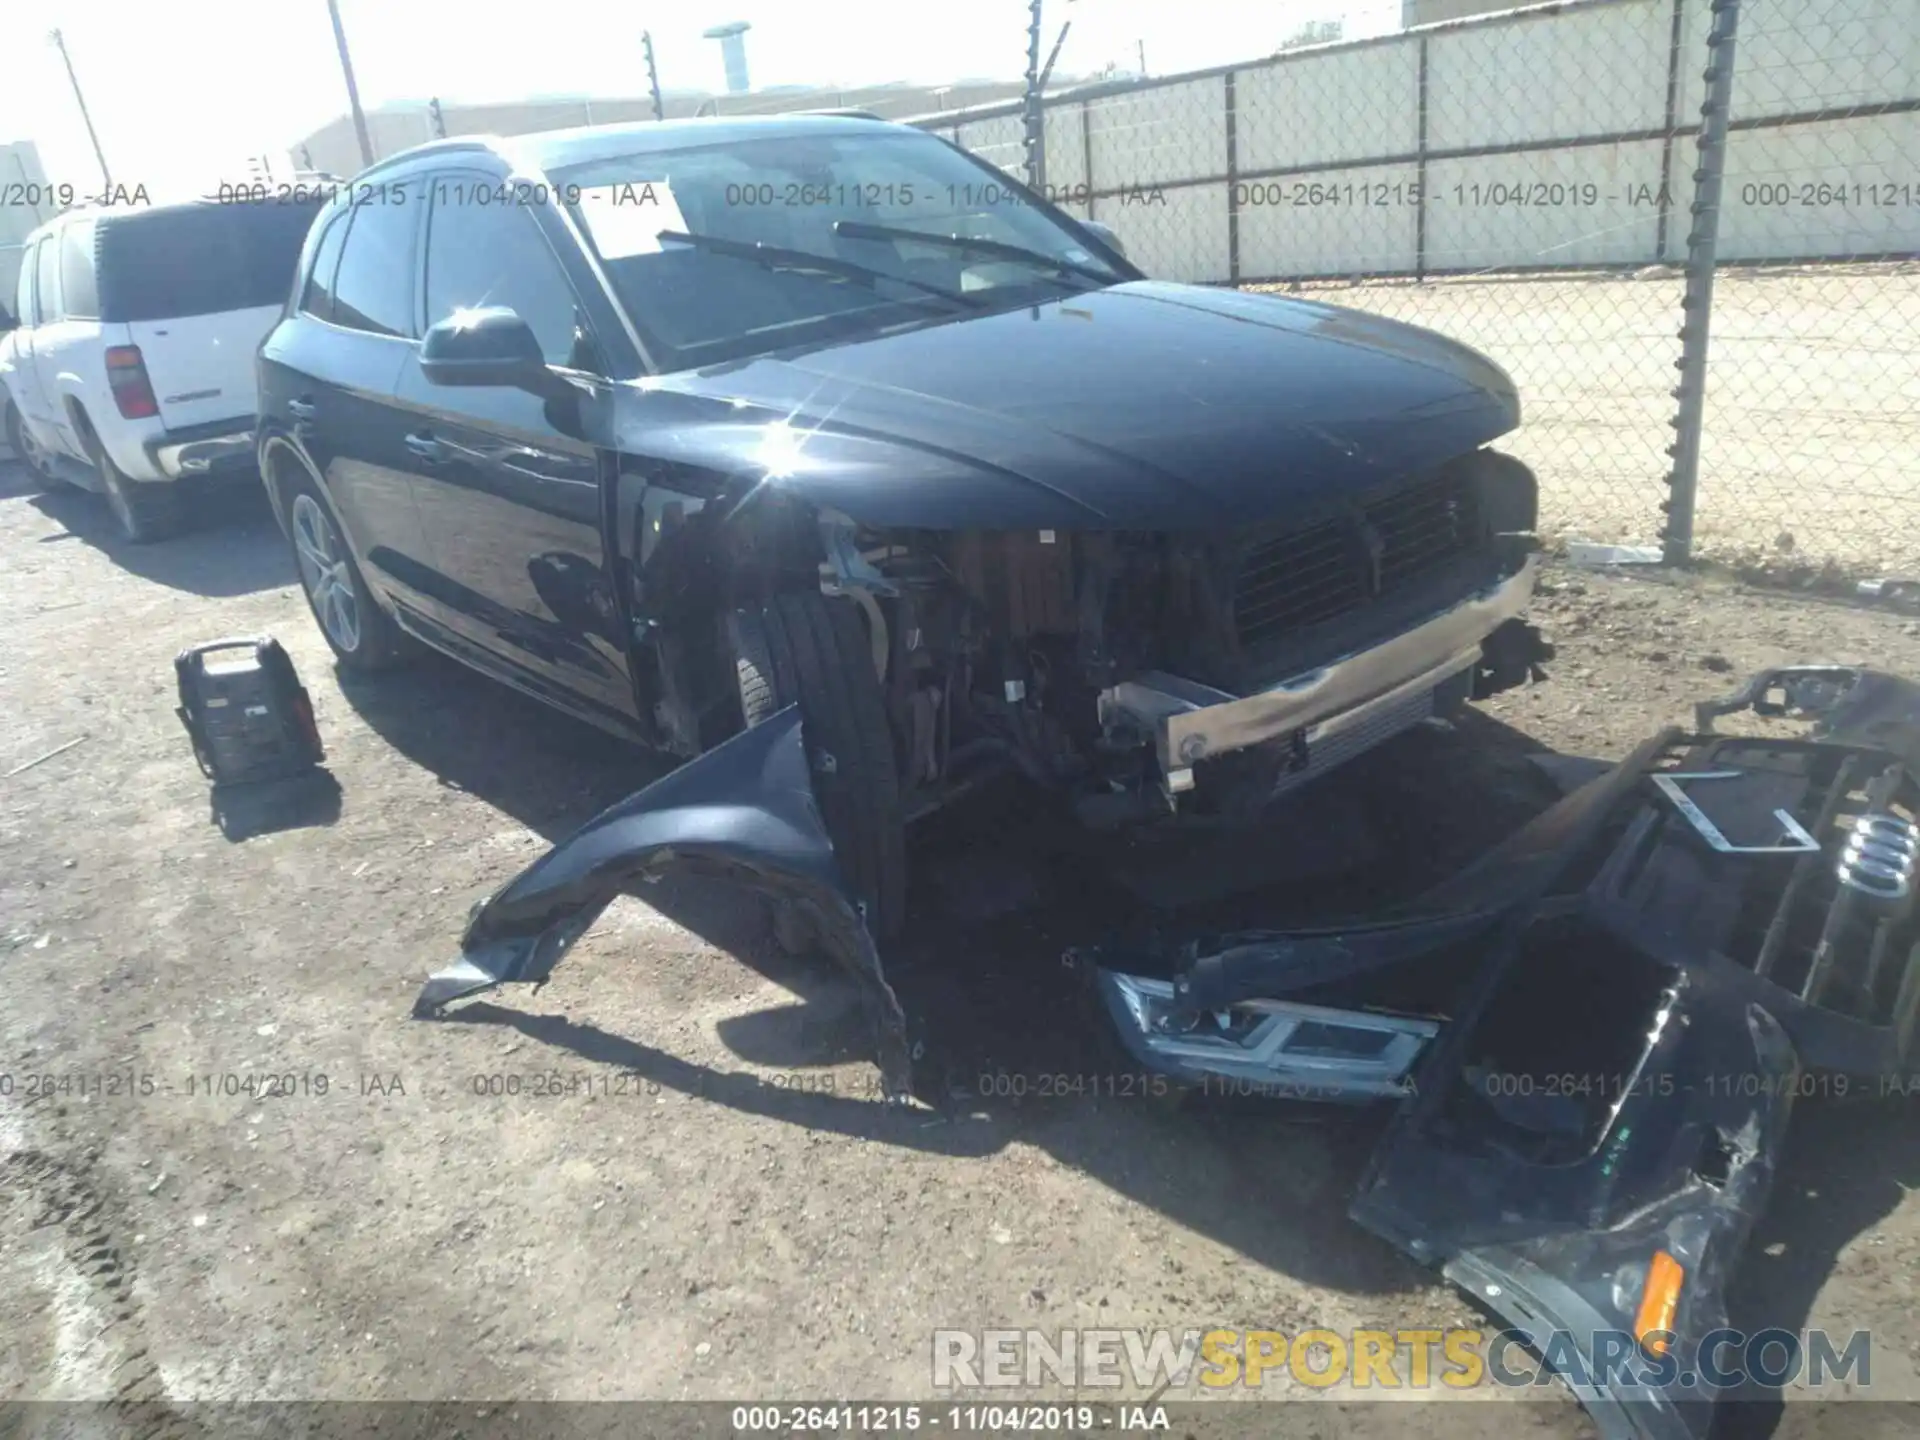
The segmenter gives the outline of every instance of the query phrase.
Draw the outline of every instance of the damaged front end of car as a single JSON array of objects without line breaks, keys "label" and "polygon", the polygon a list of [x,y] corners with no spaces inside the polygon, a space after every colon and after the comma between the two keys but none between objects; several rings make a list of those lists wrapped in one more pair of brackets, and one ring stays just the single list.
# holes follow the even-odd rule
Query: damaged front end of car
[{"label": "damaged front end of car", "polygon": [[[1701,705],[1693,732],[1667,728],[1442,883],[1395,911],[1348,924],[1115,942],[1068,952],[1133,1061],[1190,1088],[1292,1099],[1400,1104],[1351,1208],[1353,1219],[1459,1284],[1567,1381],[1609,1437],[1673,1440],[1707,1433],[1712,1349],[1726,1320],[1724,1289],[1771,1187],[1776,1155],[1797,1097],[1879,1085],[1907,1064],[1920,997],[1920,923],[1913,896],[1920,833],[1920,685],[1880,672],[1841,666],[1769,670],[1732,696]],[[818,816],[798,712],[789,708],[610,809],[475,910],[459,963],[430,979],[416,1010],[426,1015],[507,981],[541,982],[614,894],[678,864],[742,880],[795,907],[862,988],[888,1093],[904,1097],[911,1084],[907,1023]],[[1714,733],[1715,718],[1740,711],[1813,722],[1806,734],[1754,737]]]}]

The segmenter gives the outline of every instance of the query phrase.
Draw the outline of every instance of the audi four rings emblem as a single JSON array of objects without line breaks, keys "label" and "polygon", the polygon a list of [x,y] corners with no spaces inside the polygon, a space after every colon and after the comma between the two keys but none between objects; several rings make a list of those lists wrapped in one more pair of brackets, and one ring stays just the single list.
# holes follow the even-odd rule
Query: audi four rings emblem
[{"label": "audi four rings emblem", "polygon": [[1862,815],[1855,823],[1837,865],[1839,883],[1874,899],[1887,902],[1903,902],[1911,894],[1920,847],[1920,828],[1913,822],[1883,813]]}]

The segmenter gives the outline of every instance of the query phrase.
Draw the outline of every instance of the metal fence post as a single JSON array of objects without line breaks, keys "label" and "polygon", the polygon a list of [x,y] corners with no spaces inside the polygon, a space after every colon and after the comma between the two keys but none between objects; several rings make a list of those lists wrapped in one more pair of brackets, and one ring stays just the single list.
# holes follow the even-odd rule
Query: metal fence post
[{"label": "metal fence post", "polygon": [[1023,101],[1023,145],[1027,185],[1037,191],[1043,191],[1045,183],[1045,159],[1044,114],[1041,103],[1041,40],[1042,0],[1030,0],[1027,60]]},{"label": "metal fence post", "polygon": [[646,69],[648,78],[649,94],[653,117],[656,122],[664,120],[664,109],[653,45],[650,32],[643,30],[641,38]]},{"label": "metal fence post", "polygon": [[1662,140],[1661,173],[1654,259],[1660,263],[1666,263],[1669,243],[1673,154],[1677,131],[1682,57],[1686,47],[1684,12],[1685,0],[1672,0],[1670,40],[1665,111],[1666,132]]},{"label": "metal fence post", "polygon": [[1415,186],[1415,280],[1423,283],[1426,277],[1428,212],[1427,195],[1430,80],[1428,37],[1422,34],[1418,43],[1416,93],[1416,132],[1417,164]]},{"label": "metal fence post", "polygon": [[1665,563],[1686,564],[1691,556],[1697,496],[1707,374],[1710,324],[1729,112],[1732,94],[1740,0],[1712,0],[1705,96],[1698,142],[1699,155],[1688,245],[1681,338],[1680,381],[1673,394],[1678,404],[1673,424],[1677,438],[1668,451],[1674,461],[1668,478],[1669,494],[1662,507],[1667,515],[1661,534]]},{"label": "metal fence post", "polygon": [[1091,112],[1091,102],[1083,100],[1080,106],[1084,180],[1087,191],[1087,219],[1096,218],[1096,197],[1097,185],[1094,174],[1094,145]]},{"label": "metal fence post", "polygon": [[1239,201],[1236,73],[1230,69],[1223,77],[1225,113],[1225,131],[1229,282],[1237,286],[1241,276],[1241,247]]}]

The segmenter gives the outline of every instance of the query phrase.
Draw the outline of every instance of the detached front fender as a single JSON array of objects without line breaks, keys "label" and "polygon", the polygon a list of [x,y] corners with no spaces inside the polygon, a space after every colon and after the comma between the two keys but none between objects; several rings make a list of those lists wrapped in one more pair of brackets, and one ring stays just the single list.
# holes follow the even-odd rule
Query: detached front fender
[{"label": "detached front fender", "polygon": [[903,1099],[911,1090],[905,1019],[859,909],[839,870],[811,786],[799,710],[791,706],[613,805],[473,909],[457,962],[429,977],[414,1005],[415,1017],[442,1016],[450,1006],[505,983],[542,983],[607,905],[630,886],[678,869],[739,881],[799,910],[827,953],[846,968],[859,986],[874,1027],[876,1056],[887,1095]]}]

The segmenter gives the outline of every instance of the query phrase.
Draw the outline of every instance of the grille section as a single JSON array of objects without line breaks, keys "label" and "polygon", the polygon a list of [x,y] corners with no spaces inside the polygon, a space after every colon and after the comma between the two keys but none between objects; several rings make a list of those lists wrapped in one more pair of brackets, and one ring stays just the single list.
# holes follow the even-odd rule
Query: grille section
[{"label": "grille section", "polygon": [[[1920,783],[1899,757],[1888,751],[1819,741],[1668,734],[1643,769],[1637,762],[1594,832],[1574,851],[1563,853],[1546,911],[1558,914],[1578,895],[1611,931],[1637,937],[1637,948],[1681,963],[1711,1005],[1763,1008],[1783,1027],[1804,1070],[1865,1077],[1907,1074],[1920,1002],[1920,916],[1911,900],[1913,828],[1920,811]],[[1861,874],[1858,838],[1866,828],[1894,837],[1893,865],[1879,874]],[[1583,823],[1579,817],[1546,822],[1535,838],[1550,848]],[[1662,775],[1681,787],[1689,810],[1645,778]],[[1718,1085],[1765,1085],[1751,1073],[1734,1067]],[[1835,1095],[1872,1093],[1840,1084],[1824,1092]]]},{"label": "grille section", "polygon": [[1241,646],[1251,650],[1305,627],[1340,618],[1374,601],[1401,593],[1474,548],[1483,536],[1470,479],[1458,473],[1445,473],[1363,501],[1344,514],[1253,542],[1240,558],[1233,591],[1234,630]]},{"label": "grille section", "polygon": [[1904,831],[1920,797],[1904,768],[1890,754],[1794,741],[1725,739],[1670,762],[1697,777],[1686,785],[1688,797],[1733,844],[1780,844],[1783,811],[1822,848],[1794,854],[1724,854],[1707,847],[1688,818],[1662,799],[1649,800],[1607,864],[1601,883],[1609,898],[1647,916],[1697,954],[1719,954],[1810,1005],[1905,1033],[1920,1002],[1920,927],[1908,898],[1842,882],[1853,870],[1848,846],[1868,820]]}]

